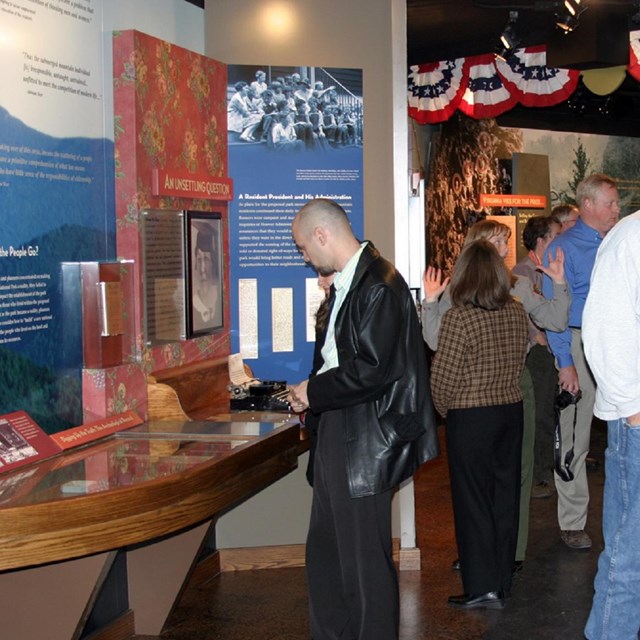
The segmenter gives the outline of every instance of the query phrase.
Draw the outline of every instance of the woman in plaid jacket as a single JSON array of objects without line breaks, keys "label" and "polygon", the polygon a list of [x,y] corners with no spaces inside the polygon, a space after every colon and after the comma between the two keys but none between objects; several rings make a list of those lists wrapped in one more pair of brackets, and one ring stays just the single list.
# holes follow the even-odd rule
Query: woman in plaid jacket
[{"label": "woman in plaid jacket", "polygon": [[449,597],[449,605],[459,608],[502,608],[511,583],[518,528],[520,488],[520,465],[523,424],[522,395],[519,382],[525,359],[528,341],[528,318],[523,306],[511,296],[511,276],[493,244],[485,240],[477,240],[466,245],[456,263],[450,285],[452,308],[443,316],[431,376],[432,393],[435,407],[447,421],[446,435],[456,533],[464,594]]}]

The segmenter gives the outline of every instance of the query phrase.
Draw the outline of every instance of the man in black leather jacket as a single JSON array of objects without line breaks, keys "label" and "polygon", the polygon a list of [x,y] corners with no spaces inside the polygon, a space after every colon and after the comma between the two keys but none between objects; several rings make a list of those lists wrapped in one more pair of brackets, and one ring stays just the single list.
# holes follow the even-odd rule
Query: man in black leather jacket
[{"label": "man in black leather jacket", "polygon": [[293,239],[304,257],[320,274],[336,272],[335,293],[322,354],[324,363],[315,376],[291,388],[289,400],[295,411],[311,410],[321,415],[314,464],[314,491],[306,558],[312,638],[319,640],[339,638],[365,640],[393,640],[399,637],[399,593],[391,545],[391,502],[394,488],[413,474],[421,463],[438,455],[438,443],[424,345],[412,296],[399,272],[369,243],[361,243],[355,238],[344,209],[329,199],[315,199],[304,205],[292,223]]}]

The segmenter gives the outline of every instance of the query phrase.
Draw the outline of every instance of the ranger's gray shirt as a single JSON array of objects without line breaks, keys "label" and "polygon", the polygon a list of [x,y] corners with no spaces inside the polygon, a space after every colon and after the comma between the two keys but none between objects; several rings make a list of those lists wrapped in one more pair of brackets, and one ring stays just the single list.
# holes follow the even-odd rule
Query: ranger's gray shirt
[{"label": "ranger's gray shirt", "polygon": [[[515,283],[511,291],[511,295],[522,304],[532,321],[540,328],[555,331],[562,331],[567,328],[569,310],[571,299],[567,283],[559,284],[553,283],[554,299],[548,299],[536,293],[530,280],[525,277],[515,275]],[[438,301],[428,303],[424,299],[422,306],[422,327],[423,337],[430,349],[436,352],[438,344],[438,335],[442,318],[452,306],[448,285]]]}]

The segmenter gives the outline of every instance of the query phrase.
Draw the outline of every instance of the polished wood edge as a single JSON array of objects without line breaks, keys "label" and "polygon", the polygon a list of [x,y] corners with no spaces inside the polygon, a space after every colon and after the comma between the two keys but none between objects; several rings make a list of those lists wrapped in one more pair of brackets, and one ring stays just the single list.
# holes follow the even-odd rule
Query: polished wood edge
[{"label": "polished wood edge", "polygon": [[[252,547],[220,549],[220,569],[222,573],[236,571],[301,567],[305,567],[305,551],[306,547],[303,543],[294,545],[276,545],[261,547]],[[395,537],[392,541],[392,552],[394,561],[400,570],[420,570],[420,548],[401,549],[399,539]]]},{"label": "polished wood edge", "polygon": [[[210,358],[154,371],[148,376],[149,418],[166,419],[168,415],[173,416],[182,414],[183,419],[205,419],[213,414],[229,412],[230,398],[228,387],[230,380],[227,356]],[[161,391],[155,388],[164,384],[175,391],[173,396],[166,391]],[[253,379],[253,373],[250,367],[245,364],[244,369],[249,378]]]},{"label": "polished wood edge", "polygon": [[129,610],[96,632],[85,637],[84,640],[131,640],[134,638],[135,630],[134,615],[133,611]]},{"label": "polished wood edge", "polygon": [[0,571],[71,559],[147,541],[191,527],[231,508],[297,468],[299,436],[297,424],[279,428],[255,442],[239,446],[227,456],[166,477],[151,480],[140,485],[44,503],[0,509]]},{"label": "polished wood edge", "polygon": [[154,371],[149,376],[149,381],[163,382],[166,380],[184,376],[186,374],[201,372],[212,368],[216,368],[221,366],[228,367],[228,360],[227,355],[219,358],[213,358],[205,359],[194,362],[173,367]]},{"label": "polished wood edge", "polygon": [[392,541],[392,557],[397,567],[399,563],[400,545],[400,539],[398,538],[393,538]]},{"label": "polished wood edge", "polygon": [[222,572],[230,572],[248,570],[270,569],[300,567],[305,567],[305,545],[300,543],[295,545],[277,545],[260,547],[229,548],[220,550],[220,563]]},{"label": "polished wood edge", "polygon": [[199,561],[195,567],[191,576],[188,582],[188,587],[197,587],[202,586],[221,573],[221,560],[219,551],[215,551],[203,559]]},{"label": "polished wood edge", "polygon": [[398,563],[400,571],[420,571],[421,567],[421,550],[416,547],[414,548],[403,548],[399,550],[399,554]]},{"label": "polished wood edge", "polygon": [[[147,388],[149,399],[148,415],[150,419],[164,419],[182,414],[183,419],[198,419],[216,413],[229,410],[229,375],[227,357],[202,360],[152,372],[149,376]],[[166,390],[161,390],[163,386],[173,390],[173,395]]]},{"label": "polished wood edge", "polygon": [[168,420],[187,421],[191,419],[184,410],[177,393],[171,386],[162,383],[147,384],[147,415],[149,420]]}]

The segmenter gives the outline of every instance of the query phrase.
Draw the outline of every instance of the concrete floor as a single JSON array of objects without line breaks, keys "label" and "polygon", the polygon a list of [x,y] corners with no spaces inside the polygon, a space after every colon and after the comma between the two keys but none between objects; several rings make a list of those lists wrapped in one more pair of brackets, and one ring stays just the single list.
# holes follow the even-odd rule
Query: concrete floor
[{"label": "concrete floor", "polygon": [[[462,591],[459,575],[450,568],[456,554],[446,457],[444,452],[439,458],[423,466],[415,478],[418,542],[422,556],[421,571],[401,572],[401,640],[573,640],[583,639],[583,630],[591,604],[593,580],[602,543],[600,526],[604,477],[603,467],[589,472],[591,493],[590,512],[587,529],[595,544],[590,551],[571,551],[560,541],[557,523],[555,497],[531,501],[530,537],[527,559],[523,570],[515,579],[511,597],[504,610],[468,612],[450,609],[446,604],[448,596]],[[248,640],[309,640],[305,574],[303,569],[278,569],[223,574],[203,587],[188,589],[172,615],[162,636],[163,640]],[[595,420],[592,432],[591,457],[603,462],[606,443],[606,425]]]}]

